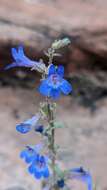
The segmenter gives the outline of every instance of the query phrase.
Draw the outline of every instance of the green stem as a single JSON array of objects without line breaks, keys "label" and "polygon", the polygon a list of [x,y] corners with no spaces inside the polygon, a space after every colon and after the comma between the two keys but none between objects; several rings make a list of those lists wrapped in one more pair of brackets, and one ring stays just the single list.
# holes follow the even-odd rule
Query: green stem
[{"label": "green stem", "polygon": [[[51,134],[49,138],[49,148],[52,154],[52,166],[51,164],[52,168],[53,178],[53,182],[55,182],[55,147],[54,149],[55,145],[54,147],[55,143],[55,131],[53,128],[51,131]],[[48,100],[47,102],[48,114],[48,121],[51,129],[52,128],[54,127],[54,114],[52,109],[51,111],[51,102],[50,104]]]},{"label": "green stem", "polygon": [[[48,116],[48,122],[50,126],[51,130],[52,128],[51,133],[52,134],[48,136],[49,145],[49,149],[52,155],[52,160],[51,160],[52,162],[51,166],[53,175],[53,180],[54,186],[52,188],[53,190],[57,189],[55,187],[55,130],[53,129],[54,125],[54,111],[55,110],[51,109],[51,104],[52,106],[51,102],[50,102],[48,97],[47,96],[46,103],[47,101]],[[52,64],[54,51],[52,50],[54,49],[50,48],[49,53],[49,59],[48,63],[49,65]]]},{"label": "green stem", "polygon": [[52,64],[54,54],[54,50],[51,48],[50,47],[49,54],[49,59],[48,63],[49,65]]}]

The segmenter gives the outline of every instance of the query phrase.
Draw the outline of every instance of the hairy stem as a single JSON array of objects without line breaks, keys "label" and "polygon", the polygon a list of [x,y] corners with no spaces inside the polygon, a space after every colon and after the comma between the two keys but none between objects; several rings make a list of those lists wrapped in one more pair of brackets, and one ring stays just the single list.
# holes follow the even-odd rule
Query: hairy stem
[{"label": "hairy stem", "polygon": [[[55,139],[55,130],[53,129],[51,131],[51,135],[49,141],[50,141],[49,148],[52,153],[52,167],[54,178],[55,176],[55,171],[54,173],[55,163],[55,151],[54,147]],[[54,124],[54,114],[52,109],[51,111],[51,105],[48,101],[47,105],[48,107],[48,121],[51,129],[52,128],[53,128]]]},{"label": "hairy stem", "polygon": [[[50,127],[52,130],[51,129],[51,134],[48,138],[49,142],[49,149],[52,155],[52,160],[51,160],[52,162],[51,167],[53,175],[53,184],[54,184],[52,188],[53,189],[55,190],[56,189],[55,186],[55,153],[56,155],[55,148],[55,131],[53,127],[54,127],[54,111],[55,110],[51,109],[52,104],[49,100],[49,98],[46,99],[47,103],[48,115],[48,122],[50,126]],[[54,53],[53,49],[51,47],[50,50],[49,55],[49,59],[48,63],[49,65],[52,64]]]},{"label": "hairy stem", "polygon": [[54,125],[54,110],[52,108],[52,104],[49,100],[49,98],[47,98],[47,102],[48,116],[48,121],[51,131],[51,133],[48,137],[49,146],[49,150],[51,155],[51,162],[52,160],[51,164],[52,174],[53,174],[52,179],[53,177],[52,182],[53,180],[52,186],[50,190],[58,190],[56,187],[56,179],[55,164],[56,155],[55,146],[55,129],[53,129]]}]

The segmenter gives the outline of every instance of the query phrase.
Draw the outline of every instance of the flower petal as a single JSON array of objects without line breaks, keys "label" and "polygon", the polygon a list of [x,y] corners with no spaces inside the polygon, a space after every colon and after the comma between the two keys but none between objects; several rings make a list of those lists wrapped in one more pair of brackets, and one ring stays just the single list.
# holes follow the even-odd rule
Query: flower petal
[{"label": "flower petal", "polygon": [[[26,57],[24,53],[23,46],[21,45],[19,46],[18,47],[18,53],[20,56],[21,57]],[[14,47],[14,49],[15,49],[15,48]]]},{"label": "flower petal", "polygon": [[71,179],[76,179],[82,181],[87,184],[87,188],[88,190],[92,190],[93,189],[92,178],[89,172],[85,171],[82,167],[78,168],[74,168],[70,170],[71,174]]},{"label": "flower petal", "polygon": [[49,170],[47,166],[43,169],[42,174],[44,178],[48,178],[49,176]]},{"label": "flower petal", "polygon": [[63,78],[61,86],[60,87],[60,88],[65,95],[67,95],[72,91],[72,87],[70,83],[64,79]]},{"label": "flower petal", "polygon": [[32,163],[28,168],[29,173],[32,174],[35,172],[35,169]]},{"label": "flower petal", "polygon": [[18,62],[20,63],[14,62],[13,63],[8,65],[3,69],[6,70],[16,67],[21,67],[22,65],[22,63]]},{"label": "flower petal", "polygon": [[48,72],[48,76],[49,76],[56,73],[56,70],[55,65],[51,64],[49,67]]},{"label": "flower petal", "polygon": [[50,97],[52,97],[54,99],[58,99],[60,96],[60,89],[58,88],[56,89],[51,89],[50,93]]},{"label": "flower petal", "polygon": [[27,150],[23,150],[20,154],[21,159],[22,158],[25,158],[27,155]]},{"label": "flower petal", "polygon": [[25,162],[27,163],[31,163],[34,159],[35,161],[35,155],[34,154],[32,155],[27,155],[26,159],[25,157]]},{"label": "flower petal", "polygon": [[60,75],[62,78],[64,75],[64,66],[60,65],[59,67],[58,65],[57,74]]},{"label": "flower petal", "polygon": [[28,58],[25,56],[24,51],[22,46],[19,46],[18,48],[18,52],[15,48],[12,48],[12,55],[16,62],[19,63],[17,66],[22,66],[20,65],[25,66],[32,67],[32,63],[34,66],[34,62],[33,64],[32,61]]},{"label": "flower petal", "polygon": [[20,157],[25,160],[26,163],[30,163],[34,161],[35,161],[35,160],[37,157],[37,153],[35,151],[35,149],[34,151],[31,147],[31,149],[29,148],[24,150],[20,153]]},{"label": "flower petal", "polygon": [[42,172],[37,169],[35,169],[34,174],[34,175],[36,179],[40,179],[42,176]]},{"label": "flower petal", "polygon": [[31,125],[22,123],[17,125],[16,126],[16,130],[21,133],[24,134],[28,133],[31,129]]},{"label": "flower petal", "polygon": [[43,80],[40,85],[39,87],[39,91],[42,95],[47,96],[49,96],[51,88],[47,85],[47,81],[45,80]]}]

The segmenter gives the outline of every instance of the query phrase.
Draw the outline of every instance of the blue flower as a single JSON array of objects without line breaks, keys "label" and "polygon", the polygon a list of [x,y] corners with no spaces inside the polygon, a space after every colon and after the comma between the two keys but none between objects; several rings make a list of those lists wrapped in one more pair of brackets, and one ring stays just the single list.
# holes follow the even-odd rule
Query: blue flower
[{"label": "blue flower", "polygon": [[43,178],[41,177],[48,178],[49,176],[49,171],[47,163],[48,162],[48,158],[45,156],[39,154],[38,153],[36,158],[29,167],[28,170],[31,174],[34,174],[35,178],[38,179]]},{"label": "blue flower", "polygon": [[57,181],[57,185],[59,188],[63,188],[65,185],[64,179],[61,179]]},{"label": "blue flower", "polygon": [[22,123],[16,125],[16,130],[21,133],[24,134],[30,131],[32,128],[33,127],[35,126],[40,118],[40,114],[37,114],[31,118],[27,120]]},{"label": "blue flower", "polygon": [[84,170],[81,166],[80,168],[74,168],[70,170],[71,175],[71,179],[73,179],[73,178],[84,182],[85,183],[86,183],[88,190],[92,190],[93,189],[92,178],[89,172]]},{"label": "blue flower", "polygon": [[28,172],[29,170],[30,174],[33,174],[35,178],[40,179],[41,177],[48,178],[49,176],[48,161],[49,160],[47,156],[41,155],[40,156],[40,152],[39,154],[40,150],[44,147],[43,146],[42,144],[39,144],[35,146],[27,146],[25,150],[22,151],[20,155],[21,158],[24,159],[27,164],[30,164],[28,168]]},{"label": "blue flower", "polygon": [[30,163],[34,161],[37,157],[38,154],[42,147],[42,145],[40,144],[36,145],[35,147],[33,146],[27,146],[26,149],[25,149],[20,153],[20,157],[25,160],[26,163]]},{"label": "blue flower", "polygon": [[45,68],[45,64],[42,62],[33,61],[28,58],[24,53],[23,48],[22,46],[18,46],[18,49],[14,48],[11,49],[12,56],[14,60],[15,61],[11,64],[5,67],[5,70],[15,67],[25,67],[32,68],[32,70],[38,70],[40,72],[44,72]]},{"label": "blue flower", "polygon": [[48,75],[46,79],[42,80],[41,85],[40,83],[39,91],[42,95],[46,96],[51,97],[54,99],[56,99],[60,97],[61,93],[66,94],[64,95],[68,95],[72,90],[72,87],[70,83],[64,79],[63,80],[64,72],[64,68],[63,66],[59,66],[56,68],[52,63],[49,68]]},{"label": "blue flower", "polygon": [[42,135],[44,128],[44,126],[43,125],[39,125],[35,127],[35,131],[41,133]]},{"label": "blue flower", "polygon": [[29,148],[30,149],[26,149],[21,152],[20,157],[24,159],[26,163],[30,163],[36,158],[37,154],[33,149]]}]

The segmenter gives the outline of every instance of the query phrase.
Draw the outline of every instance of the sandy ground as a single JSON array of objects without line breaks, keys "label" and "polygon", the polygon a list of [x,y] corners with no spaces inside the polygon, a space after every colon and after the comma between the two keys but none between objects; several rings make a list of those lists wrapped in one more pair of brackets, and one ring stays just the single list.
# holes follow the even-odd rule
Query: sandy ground
[{"label": "sandy ground", "polygon": [[[60,157],[64,162],[68,168],[73,167],[83,166],[87,169],[89,169],[93,176],[93,179],[97,185],[97,189],[103,190],[107,190],[107,176],[106,172],[107,168],[107,125],[107,99],[98,102],[98,107],[96,111],[92,113],[87,109],[79,106],[69,97],[63,98],[60,99],[57,114],[58,119],[61,118],[67,128],[57,130],[56,138],[56,142],[60,144],[64,148],[64,152],[60,153]],[[15,88],[7,87],[9,88],[1,88],[0,91],[0,190],[40,190],[40,183],[27,173],[26,166],[23,162],[19,157],[19,154],[26,144],[36,143],[40,141],[40,137],[33,133],[26,135],[22,135],[17,133],[15,129],[15,125],[20,122],[28,118],[38,110],[38,106],[41,99],[35,92],[35,90],[30,90]],[[87,188],[80,182],[76,182],[72,182],[72,186],[74,190],[84,190]]]}]

